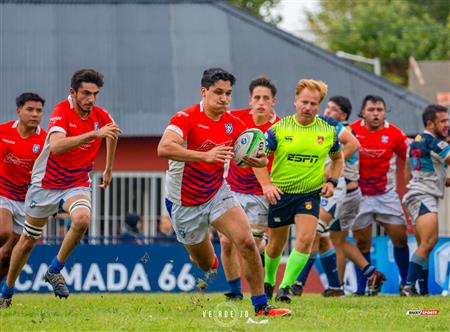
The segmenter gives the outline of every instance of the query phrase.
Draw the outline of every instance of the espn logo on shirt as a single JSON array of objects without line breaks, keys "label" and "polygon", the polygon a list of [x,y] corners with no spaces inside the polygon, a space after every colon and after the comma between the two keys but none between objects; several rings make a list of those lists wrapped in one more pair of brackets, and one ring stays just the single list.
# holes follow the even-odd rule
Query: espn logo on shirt
[{"label": "espn logo on shirt", "polygon": [[408,310],[406,313],[406,315],[437,315],[439,314],[439,310]]}]

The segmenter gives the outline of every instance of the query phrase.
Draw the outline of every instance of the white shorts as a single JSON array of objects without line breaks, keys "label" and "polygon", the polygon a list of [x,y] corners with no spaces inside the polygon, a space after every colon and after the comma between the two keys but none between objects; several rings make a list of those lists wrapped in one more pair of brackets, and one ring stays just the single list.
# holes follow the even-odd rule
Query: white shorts
[{"label": "white shorts", "polygon": [[247,216],[250,224],[255,225],[266,227],[268,226],[268,214],[269,204],[263,195],[244,194],[238,192],[234,192],[235,197],[239,202]]},{"label": "white shorts", "polygon": [[335,218],[331,224],[330,229],[332,231],[346,231],[350,230],[359,212],[360,207],[361,195],[361,191],[359,187],[354,190],[346,193],[342,206],[338,211]]},{"label": "white shorts", "polygon": [[70,198],[77,195],[81,195],[86,196],[87,199],[91,200],[91,189],[88,187],[77,187],[63,190],[57,189],[46,189],[33,185],[32,184],[26,195],[25,202],[25,213],[30,216],[36,218],[43,218],[51,216],[59,212],[65,202]]},{"label": "white shorts", "polygon": [[406,225],[406,221],[403,212],[398,194],[394,189],[390,191],[380,195],[366,196],[362,196],[361,200],[359,213],[352,227],[352,230],[359,230],[367,227],[371,225],[375,222],[380,222],[388,224],[393,224]]},{"label": "white shorts", "polygon": [[22,233],[25,220],[24,201],[18,201],[14,200],[1,196],[0,197],[0,209],[5,209],[9,210],[12,215],[13,225],[13,232],[20,235]]},{"label": "white shorts", "polygon": [[337,216],[342,208],[343,203],[346,193],[346,185],[345,180],[342,176],[339,180],[337,186],[334,190],[333,196],[326,198],[321,196],[320,203],[320,207],[330,214],[331,214],[333,219]]},{"label": "white shorts", "polygon": [[411,217],[412,223],[415,224],[418,217],[424,214],[429,213],[438,213],[438,198],[434,196],[427,194],[419,193],[410,191],[405,195],[403,199],[403,203],[408,213]]},{"label": "white shorts", "polygon": [[203,241],[208,233],[209,226],[216,220],[233,207],[240,207],[239,203],[235,197],[228,184],[224,183],[212,199],[205,203],[197,206],[189,207],[178,205],[166,199],[166,207],[171,218],[171,222],[177,237],[178,241],[186,245],[192,245],[197,244]]}]

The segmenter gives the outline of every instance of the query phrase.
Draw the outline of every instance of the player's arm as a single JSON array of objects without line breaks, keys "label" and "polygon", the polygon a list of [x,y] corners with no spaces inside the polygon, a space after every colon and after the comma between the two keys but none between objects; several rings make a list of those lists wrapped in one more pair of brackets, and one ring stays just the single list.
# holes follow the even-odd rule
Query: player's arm
[{"label": "player's arm", "polygon": [[254,173],[256,177],[262,188],[264,196],[270,204],[276,204],[279,199],[280,201],[281,195],[284,193],[278,187],[272,184],[269,172],[266,166],[262,168],[253,168]]},{"label": "player's arm", "polygon": [[338,179],[341,175],[343,171],[344,165],[344,159],[343,154],[337,139],[335,139],[335,142],[330,150],[329,154],[331,161],[330,165],[327,171],[328,173],[328,179],[326,179],[324,185],[322,189],[321,195],[324,197],[331,197],[334,192],[334,188],[336,187]]},{"label": "player's arm", "polygon": [[54,131],[49,133],[49,137],[50,151],[54,154],[60,154],[69,151],[82,145],[87,143],[93,139],[98,138],[109,138],[117,141],[118,136],[121,132],[120,128],[114,123],[109,123],[101,128],[81,135],[75,136],[66,137],[65,133],[58,131]]},{"label": "player's arm", "polygon": [[409,166],[409,161],[407,158],[405,161],[404,176],[405,187],[408,184],[412,177],[411,173],[410,164]]},{"label": "player's arm", "polygon": [[[270,204],[276,204],[278,200],[280,200],[283,193],[279,188],[272,184],[269,172],[267,166],[262,168],[253,168],[254,173],[256,177],[262,188],[265,197]],[[276,134],[276,126],[272,126],[265,134],[266,138],[266,154],[269,155],[273,153],[277,148],[278,144]]]},{"label": "player's arm", "polygon": [[106,164],[105,169],[103,173],[102,183],[99,187],[104,189],[111,183],[112,177],[112,173],[113,165],[115,157],[118,140],[107,137],[106,140]]},{"label": "player's arm", "polygon": [[197,162],[201,161],[208,162],[219,162],[224,163],[233,157],[233,148],[229,146],[220,145],[206,152],[187,149],[183,146],[184,138],[171,129],[166,129],[158,145],[157,152],[159,157],[165,158],[176,161],[187,162]]},{"label": "player's arm", "polygon": [[262,152],[256,157],[252,157],[244,156],[243,159],[244,162],[247,166],[255,168],[263,168],[267,166],[268,164],[268,159],[264,152]]},{"label": "player's arm", "polygon": [[343,156],[345,161],[349,159],[357,152],[360,150],[361,146],[359,142],[353,134],[348,130],[344,128],[339,138],[340,142],[344,145],[343,152]]}]

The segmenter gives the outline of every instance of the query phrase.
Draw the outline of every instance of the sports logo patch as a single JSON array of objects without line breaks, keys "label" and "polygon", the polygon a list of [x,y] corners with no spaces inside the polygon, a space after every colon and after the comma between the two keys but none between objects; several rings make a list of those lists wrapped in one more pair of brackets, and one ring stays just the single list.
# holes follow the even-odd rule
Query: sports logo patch
[{"label": "sports logo patch", "polygon": [[30,206],[30,208],[34,208],[36,206],[37,202],[33,200],[30,202],[29,208]]},{"label": "sports logo patch", "polygon": [[38,153],[40,149],[40,145],[38,144],[34,144],[33,147],[32,151],[34,152],[32,153]]},{"label": "sports logo patch", "polygon": [[324,136],[318,136],[317,138],[317,142],[318,144],[322,144],[324,140]]},{"label": "sports logo patch", "polygon": [[180,237],[184,239],[186,236],[186,234],[184,230],[178,230],[178,233]]},{"label": "sports logo patch", "polygon": [[225,128],[227,133],[232,133],[233,129],[233,128],[232,124],[225,124]]},{"label": "sports logo patch", "polygon": [[312,208],[312,202],[305,202],[305,209],[307,210],[311,210]]},{"label": "sports logo patch", "polygon": [[328,199],[326,198],[321,198],[320,203],[321,206],[324,207],[328,204]]},{"label": "sports logo patch", "polygon": [[441,142],[437,143],[437,146],[441,149],[443,150],[444,149],[448,146],[448,143],[444,141],[439,141]]},{"label": "sports logo patch", "polygon": [[98,130],[99,128],[99,124],[100,123],[96,122],[94,124],[94,130]]},{"label": "sports logo patch", "polygon": [[386,144],[386,142],[387,144],[389,140],[389,136],[383,135],[381,137],[381,142]]},{"label": "sports logo patch", "polygon": [[246,144],[248,140],[247,137],[243,137],[240,142],[241,144],[245,145]]}]

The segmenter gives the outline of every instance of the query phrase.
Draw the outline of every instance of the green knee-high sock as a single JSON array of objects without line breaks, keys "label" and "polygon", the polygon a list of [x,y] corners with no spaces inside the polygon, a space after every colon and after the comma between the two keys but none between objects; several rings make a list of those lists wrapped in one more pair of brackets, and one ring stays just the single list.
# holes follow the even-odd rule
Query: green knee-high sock
[{"label": "green knee-high sock", "polygon": [[281,257],[281,256],[274,258],[269,257],[266,251],[265,252],[265,277],[264,282],[274,286],[276,282],[276,275],[279,264]]},{"label": "green knee-high sock", "polygon": [[280,288],[284,288],[288,286],[291,287],[299,274],[303,269],[307,262],[310,255],[303,253],[299,252],[295,249],[293,249],[288,259],[283,279]]}]

